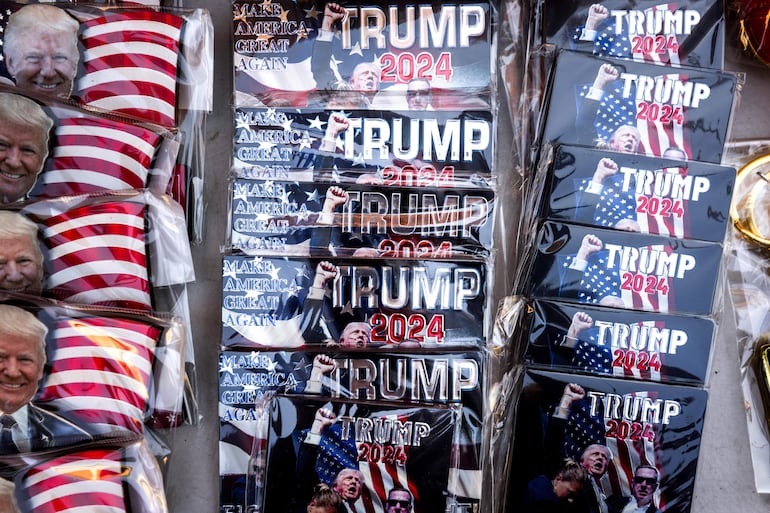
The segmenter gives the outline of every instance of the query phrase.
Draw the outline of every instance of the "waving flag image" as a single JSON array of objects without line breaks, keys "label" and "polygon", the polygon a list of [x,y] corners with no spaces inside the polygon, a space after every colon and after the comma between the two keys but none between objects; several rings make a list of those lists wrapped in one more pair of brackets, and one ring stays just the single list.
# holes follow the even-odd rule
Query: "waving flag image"
[{"label": "waving flag image", "polygon": [[115,201],[78,207],[38,220],[47,250],[45,261],[47,276],[45,287],[53,297],[77,303],[119,306],[143,310],[151,310],[151,303],[145,235],[145,204]]},{"label": "waving flag image", "polygon": [[38,399],[42,403],[49,403],[58,411],[66,412],[97,430],[108,432],[117,428],[142,433],[145,414],[147,409],[153,372],[154,352],[159,334],[159,330],[150,325],[132,321],[103,318],[85,318],[59,321],[48,337],[54,348],[49,360],[52,369],[45,380]]},{"label": "waving flag image", "polygon": [[151,11],[137,10],[122,12],[106,12],[101,16],[83,23],[81,40],[85,48],[81,57],[86,70],[79,79],[74,95],[80,97],[83,103],[100,109],[121,113],[165,126],[175,126],[177,99],[177,72],[181,29],[184,22],[182,18],[173,14]]},{"label": "waving flag image", "polygon": [[[407,489],[412,496],[415,513],[426,513],[444,509],[447,498],[449,472],[457,410],[452,408],[373,404],[362,401],[352,403],[286,396],[278,396],[271,401],[268,443],[265,506],[265,512],[284,512],[301,510],[301,503],[308,504],[315,485],[324,483],[332,487],[347,473],[360,481],[355,485],[339,485],[343,498],[354,511],[362,513],[383,513],[388,491],[397,486]],[[324,410],[329,421],[316,440],[308,427],[318,415],[319,408]],[[287,472],[296,472],[294,479],[287,479]]]},{"label": "waving flag image", "polygon": [[[567,456],[577,462],[583,461],[593,483],[589,493],[599,492],[604,498],[631,496],[631,482],[637,467],[648,464],[656,469],[660,478],[654,493],[653,503],[661,511],[684,513],[690,512],[707,392],[700,388],[533,370],[529,370],[523,378],[517,403],[518,411],[512,456],[515,461],[527,461],[529,465],[515,466],[511,482],[511,492],[520,498],[527,492],[527,484],[541,474],[558,467],[560,461]],[[602,465],[589,465],[587,454],[598,446],[610,454]]]},{"label": "waving flag image", "polygon": [[105,118],[87,117],[71,115],[58,118],[55,130],[55,145],[50,165],[41,175],[32,194],[38,197],[52,197],[93,192],[103,190],[141,189],[147,186],[151,165],[162,136],[146,128]]}]

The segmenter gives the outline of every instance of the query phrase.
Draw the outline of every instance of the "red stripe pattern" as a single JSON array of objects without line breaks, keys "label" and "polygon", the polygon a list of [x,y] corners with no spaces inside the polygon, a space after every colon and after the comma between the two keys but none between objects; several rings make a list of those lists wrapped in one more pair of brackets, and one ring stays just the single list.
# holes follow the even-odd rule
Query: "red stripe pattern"
[{"label": "red stripe pattern", "polygon": [[46,260],[47,274],[46,289],[56,298],[76,303],[123,307],[151,311],[151,304],[148,265],[145,242],[145,204],[129,202],[110,202],[79,207],[45,219],[40,222],[47,250]]},{"label": "red stripe pattern", "polygon": [[123,513],[128,511],[122,483],[124,476],[121,460],[121,451],[110,449],[94,449],[58,457],[35,466],[24,474],[18,487],[26,497],[27,507],[22,510],[31,513],[75,513],[85,511],[112,513]]},{"label": "red stripe pattern", "polygon": [[86,117],[59,118],[56,129],[56,142],[51,165],[39,178],[40,192],[37,196],[47,198],[108,190],[141,189],[147,186],[151,165],[161,138],[159,134],[142,127],[112,120]]},{"label": "red stripe pattern", "polygon": [[116,428],[141,433],[150,393],[150,385],[153,373],[154,353],[160,333],[157,327],[133,320],[94,317],[86,318],[59,320],[52,331],[51,339],[55,348],[50,358],[51,371],[46,378],[37,399],[38,404],[47,404],[57,411],[69,413],[68,417],[80,419],[80,423],[102,432],[113,432]]},{"label": "red stripe pattern", "polygon": [[83,24],[82,41],[85,47],[82,58],[85,71],[78,83],[79,94],[85,104],[105,110],[122,113],[166,126],[175,126],[176,85],[179,43],[183,19],[173,14],[142,10],[126,12],[109,12]]}]

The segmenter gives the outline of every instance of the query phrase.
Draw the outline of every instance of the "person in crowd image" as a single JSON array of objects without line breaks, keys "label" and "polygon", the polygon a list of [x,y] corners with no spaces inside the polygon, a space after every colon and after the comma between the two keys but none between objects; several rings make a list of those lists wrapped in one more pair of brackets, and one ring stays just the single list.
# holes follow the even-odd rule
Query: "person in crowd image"
[{"label": "person in crowd image", "polygon": [[426,78],[414,78],[407,83],[406,98],[407,105],[410,110],[421,111],[432,111],[433,109],[431,104],[432,96],[431,84]]},{"label": "person in crowd image", "polygon": [[342,497],[334,490],[327,485],[323,484],[316,485],[316,490],[312,497],[310,502],[307,507],[307,513],[346,513],[346,511]]},{"label": "person in crowd image", "polygon": [[398,486],[391,489],[388,494],[385,505],[385,513],[411,513],[413,506],[413,498],[411,492],[405,488]]},{"label": "person in crowd image", "polygon": [[[590,513],[608,513],[605,501],[606,497],[600,483],[602,477],[607,473],[613,455],[605,444],[595,441],[586,445],[574,456],[579,466],[587,473],[587,480],[585,485],[579,493],[579,500],[575,501],[576,506],[582,505],[580,510]],[[563,451],[565,434],[570,417],[578,410],[577,404],[586,397],[585,389],[576,383],[567,383],[564,388],[562,395],[552,414],[548,418],[546,437],[546,445],[548,449],[549,468],[555,468],[566,456]]]},{"label": "person in crowd image", "polygon": [[612,495],[606,499],[608,513],[658,513],[659,509],[654,504],[654,495],[659,485],[659,472],[654,466],[648,465],[640,465],[634,472],[634,476],[631,485],[631,496],[624,496]]},{"label": "person in crowd image", "polygon": [[46,4],[28,4],[12,14],[8,21],[3,42],[4,54],[7,69],[14,83],[21,88],[63,98],[70,97],[79,59],[77,34],[80,26],[78,21],[61,8]]},{"label": "person in crowd image", "polygon": [[23,309],[12,305],[0,304],[0,453],[5,454],[21,453],[82,442],[92,439],[87,432],[61,416],[34,405],[31,401],[37,392],[46,360],[46,338],[48,331],[45,325],[31,313]]},{"label": "person in crowd image", "polygon": [[44,261],[38,238],[38,228],[36,224],[19,213],[0,209],[0,289],[15,292],[38,295],[42,290],[44,271]]},{"label": "person in crowd image", "polygon": [[587,511],[580,501],[581,493],[587,484],[588,474],[578,463],[570,459],[566,459],[553,477],[542,475],[536,477],[528,483],[526,501],[521,509],[521,513],[583,513]]},{"label": "person in crowd image", "polygon": [[339,339],[339,345],[344,348],[364,348],[370,345],[371,339],[371,326],[365,322],[354,321],[349,323],[344,327]]},{"label": "person in crowd image", "polygon": [[53,120],[47,115],[40,105],[30,99],[20,95],[9,93],[0,93],[0,203],[5,204],[25,199],[35,184],[39,174],[43,169],[49,151],[49,135],[54,124]]}]

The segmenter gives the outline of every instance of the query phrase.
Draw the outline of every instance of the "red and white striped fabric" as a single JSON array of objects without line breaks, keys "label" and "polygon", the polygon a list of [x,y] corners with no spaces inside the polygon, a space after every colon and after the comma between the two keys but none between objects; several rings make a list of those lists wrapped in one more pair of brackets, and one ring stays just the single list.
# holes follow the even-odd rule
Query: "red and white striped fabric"
[{"label": "red and white striped fabric", "polygon": [[103,16],[84,22],[81,37],[84,48],[82,59],[85,70],[77,85],[78,93],[83,103],[104,110],[122,113],[166,126],[175,126],[177,93],[176,86],[180,35],[184,19],[173,14],[144,10],[122,12],[106,12]]},{"label": "red and white striped fabric", "polygon": [[49,337],[49,343],[54,348],[49,360],[50,372],[46,377],[36,400],[37,404],[47,404],[57,411],[67,413],[69,418],[80,419],[84,425],[102,432],[113,432],[116,428],[141,433],[148,403],[153,372],[154,353],[161,330],[152,325],[133,320],[92,317],[57,321]]},{"label": "red and white striped fabric", "polygon": [[96,449],[82,451],[55,458],[37,465],[23,475],[17,485],[26,501],[21,501],[22,511],[33,513],[76,513],[86,511],[96,513],[124,513],[128,511],[123,482],[125,475],[121,451],[113,449]]},{"label": "red and white striped fabric", "polygon": [[145,205],[140,203],[117,201],[78,207],[39,221],[45,245],[48,251],[45,259],[47,275],[45,290],[54,297],[75,303],[125,307],[147,311],[151,310],[151,301],[145,238]]},{"label": "red and white striped fabric", "polygon": [[80,116],[59,118],[55,131],[56,141],[51,166],[38,178],[39,197],[54,197],[107,190],[141,189],[147,186],[151,165],[161,138],[160,134],[139,126],[107,119]]},{"label": "red and white striped fabric", "polygon": [[27,513],[168,513],[168,507],[164,492],[163,478],[156,460],[142,436],[135,439],[126,439],[98,447],[71,449],[52,455],[48,453],[38,453],[24,460],[29,466],[14,476],[16,494],[21,512]]}]

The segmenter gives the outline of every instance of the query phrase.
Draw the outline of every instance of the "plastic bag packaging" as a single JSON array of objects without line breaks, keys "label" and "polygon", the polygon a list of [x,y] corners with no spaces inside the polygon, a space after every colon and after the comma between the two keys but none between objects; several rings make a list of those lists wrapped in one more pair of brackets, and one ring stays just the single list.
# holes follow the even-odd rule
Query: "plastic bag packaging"
[{"label": "plastic bag packaging", "polygon": [[596,505],[600,499],[610,503],[629,496],[630,482],[644,464],[650,466],[654,483],[652,501],[656,508],[683,513],[690,511],[702,430],[708,393],[701,388],[527,369],[523,374],[515,401],[516,417],[512,438],[511,457],[513,461],[528,461],[528,465],[513,466],[509,482],[509,500],[514,510],[538,499],[542,487],[551,485],[550,475],[566,478],[564,458],[570,458],[572,465],[596,451],[603,454],[603,463],[591,467],[587,473],[596,479],[596,486],[584,486],[574,500]]},{"label": "plastic bag packaging", "polygon": [[[213,101],[213,60],[212,23],[207,11],[199,9],[150,8],[135,4],[131,7],[74,5],[66,7],[48,5],[5,2],[3,8],[10,15],[4,37],[5,62],[11,65],[0,68],[0,74],[6,82],[15,83],[20,89],[37,91],[37,86],[17,68],[23,56],[16,34],[42,30],[50,30],[68,57],[60,66],[59,75],[68,78],[53,88],[47,86],[36,92],[69,100],[83,107],[160,125],[172,130],[182,126],[187,135],[181,141],[185,148],[180,153],[174,180],[195,193],[177,196],[182,204],[185,198],[193,198],[198,202],[188,207],[191,239],[200,241],[202,220],[193,216],[201,212],[199,189],[191,184],[202,179],[205,138],[199,137]],[[58,29],[42,29],[40,19],[58,23]]]},{"label": "plastic bag packaging", "polygon": [[25,295],[6,293],[2,305],[7,315],[22,315],[20,308],[34,315],[46,329],[47,354],[45,372],[34,399],[34,404],[66,416],[93,436],[127,429],[140,434],[148,427],[155,429],[180,426],[183,421],[185,326],[180,319],[167,315],[153,315],[140,311],[68,304]]},{"label": "plastic bag packaging", "polygon": [[500,300],[496,313],[495,320],[487,346],[486,374],[484,380],[485,409],[483,426],[482,493],[483,500],[480,511],[487,513],[509,512],[507,487],[504,483],[508,482],[513,462],[510,457],[510,436],[514,427],[517,390],[524,367],[520,365],[522,349],[520,345],[512,342],[526,311],[526,303],[521,296],[506,296]]},{"label": "plastic bag packaging", "polygon": [[492,233],[496,204],[494,191],[476,188],[466,189],[439,187],[395,187],[372,185],[338,185],[302,182],[250,180],[240,179],[231,182],[229,208],[230,212],[227,249],[246,254],[328,255],[351,256],[367,250],[382,257],[415,256],[446,258],[457,256],[489,255],[492,244]]},{"label": "plastic bag packaging", "polygon": [[[314,350],[310,351],[280,352],[261,351],[257,354],[245,351],[225,351],[220,354],[220,458],[221,506],[234,508],[239,504],[247,508],[261,502],[259,490],[264,490],[267,442],[260,434],[268,420],[260,415],[260,398],[268,399],[273,392],[291,395],[299,400],[304,396],[315,396],[316,401],[353,400],[374,402],[404,409],[412,405],[433,405],[463,404],[458,413],[459,424],[450,464],[450,483],[455,483],[446,490],[455,500],[464,504],[477,504],[480,499],[480,475],[483,371],[482,350],[454,351],[423,351],[417,354],[394,351],[376,352]],[[372,444],[373,450],[394,454],[399,451],[392,443],[382,442],[381,447]],[[356,463],[363,471],[365,464],[361,459]]]},{"label": "plastic bag packaging", "polygon": [[742,390],[746,409],[746,415],[756,491],[770,494],[770,428],[766,419],[770,410],[767,400],[766,346],[768,327],[767,307],[770,303],[767,293],[769,283],[765,272],[757,272],[768,267],[766,239],[766,203],[765,199],[767,163],[770,159],[770,141],[762,140],[733,141],[728,147],[726,162],[738,168],[738,177],[730,216],[733,227],[729,233],[730,241],[727,261],[728,267],[728,281],[735,321]]},{"label": "plastic bag packaging", "polygon": [[683,66],[723,69],[726,24],[724,14],[725,0],[693,0],[684,5],[662,5],[655,0],[645,0],[637,2],[629,9],[629,2],[606,2],[599,5],[590,1],[547,1],[541,0],[536,3],[539,11],[533,37],[539,44],[550,44],[562,48],[603,56],[617,57],[660,64],[674,67]]},{"label": "plastic bag packaging", "polygon": [[3,190],[3,203],[9,203],[26,199],[90,193],[108,190],[137,189],[149,188],[159,193],[164,193],[174,171],[179,145],[179,135],[156,125],[140,124],[123,117],[90,111],[23,89],[0,85],[0,114],[5,122],[18,129],[26,128],[38,135],[43,149],[38,152],[40,169],[37,175],[31,174],[17,190]]},{"label": "plastic bag packaging", "polygon": [[418,510],[433,511],[447,507],[456,498],[447,490],[456,489],[457,474],[451,471],[458,441],[457,428],[461,422],[458,406],[427,405],[321,399],[305,396],[277,396],[267,403],[264,499],[264,511],[285,511],[310,504],[314,500],[315,484],[320,483],[330,487],[348,477],[359,479],[360,485],[342,491],[342,500],[352,505],[369,503],[380,510],[388,500],[395,500],[393,489],[404,489],[408,493],[402,498]]},{"label": "plastic bag packaging", "polygon": [[[255,9],[249,4],[233,3],[233,23],[234,105],[239,106],[306,107],[325,103],[330,100],[344,102],[347,108],[399,109],[411,108],[407,102],[417,101],[435,110],[489,107],[496,77],[495,55],[494,6],[492,2],[463,2],[457,5],[447,5],[436,2],[432,5],[407,7],[401,11],[390,8],[388,2],[380,1],[362,8],[327,3],[320,9],[306,10],[290,2],[273,2],[271,9]],[[427,20],[447,25],[446,31],[429,34]],[[266,33],[271,39],[268,45],[258,38],[262,31],[257,27],[267,27]]]},{"label": "plastic bag packaging", "polygon": [[9,513],[51,513],[78,507],[94,510],[108,507],[110,511],[130,513],[166,513],[168,509],[163,487],[163,479],[156,461],[143,438],[134,435],[105,440],[67,448],[37,452],[22,459],[13,455],[0,457],[0,467],[5,478],[1,487],[3,504],[7,506]]},{"label": "plastic bag packaging", "polygon": [[[183,215],[179,206],[166,196],[159,196],[147,190],[73,196],[34,201],[23,205],[21,213],[36,222],[40,227],[43,244],[48,254],[45,262],[48,273],[46,288],[54,293],[55,297],[81,303],[104,302],[117,302],[118,306],[135,305],[146,308],[152,307],[150,286],[160,287],[188,283],[195,279],[188,239],[184,230]],[[109,280],[110,275],[116,276],[124,275],[127,282]],[[91,283],[87,277],[103,275]]]},{"label": "plastic bag packaging", "polygon": [[495,130],[490,110],[458,109],[438,111],[347,110],[343,113],[329,108],[277,109],[242,107],[234,111],[233,167],[235,176],[256,179],[287,179],[311,182],[321,180],[337,183],[349,182],[396,185],[490,187],[493,182]]},{"label": "plastic bag packaging", "polygon": [[262,257],[227,255],[223,261],[222,347],[289,349],[307,345],[335,345],[360,348],[393,347],[404,344],[414,347],[481,347],[487,333],[491,314],[484,311],[492,281],[486,261],[478,259],[410,259]]}]

